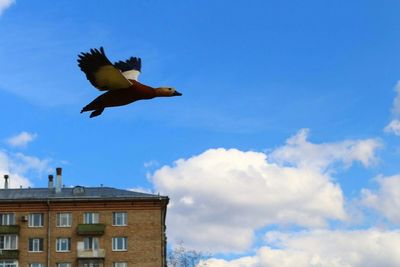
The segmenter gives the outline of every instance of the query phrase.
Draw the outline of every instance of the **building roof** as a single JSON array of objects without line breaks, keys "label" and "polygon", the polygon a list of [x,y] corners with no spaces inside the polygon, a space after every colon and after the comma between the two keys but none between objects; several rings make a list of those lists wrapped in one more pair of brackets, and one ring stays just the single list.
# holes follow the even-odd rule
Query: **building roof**
[{"label": "building roof", "polygon": [[87,200],[164,200],[168,200],[169,197],[152,194],[138,192],[107,187],[89,187],[78,186],[71,188],[62,188],[61,191],[56,193],[55,189],[43,188],[31,188],[9,189],[0,189],[0,201],[48,201],[46,200],[55,201],[64,201]]}]

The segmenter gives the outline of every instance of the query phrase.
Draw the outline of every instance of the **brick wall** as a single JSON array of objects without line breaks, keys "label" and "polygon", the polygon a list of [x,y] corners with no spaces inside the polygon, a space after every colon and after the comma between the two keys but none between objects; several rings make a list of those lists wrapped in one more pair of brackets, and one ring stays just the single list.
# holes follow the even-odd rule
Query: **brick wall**
[{"label": "brick wall", "polygon": [[[54,267],[59,262],[71,262],[73,267],[77,266],[77,242],[82,241],[85,236],[77,235],[77,225],[83,223],[83,216],[84,212],[96,212],[100,213],[99,222],[106,225],[104,234],[98,236],[100,241],[100,248],[105,250],[104,266],[111,267],[113,262],[120,261],[128,262],[128,267],[159,267],[163,266],[163,258],[162,260],[164,242],[163,237],[164,228],[162,214],[164,204],[156,201],[140,202],[136,201],[102,202],[60,202],[50,203],[50,207],[45,203],[33,203],[0,205],[0,212],[16,212],[16,223],[20,225],[19,244],[18,248],[20,252],[19,261],[19,266],[22,267],[28,266],[28,263],[41,263],[47,266],[48,246],[48,217],[50,213],[50,266]],[[28,222],[21,222],[21,216],[27,215],[32,212],[39,212],[44,214],[44,226],[37,228],[28,227]],[[67,228],[61,227],[56,227],[56,214],[60,212],[70,212],[72,215],[72,226]],[[112,226],[112,215],[113,211],[123,211],[128,213],[128,226]],[[32,237],[44,238],[44,252],[28,252],[28,238]],[[71,252],[56,252],[56,237],[67,237],[71,238]],[[112,251],[112,237],[128,237],[128,246],[127,251]]]}]

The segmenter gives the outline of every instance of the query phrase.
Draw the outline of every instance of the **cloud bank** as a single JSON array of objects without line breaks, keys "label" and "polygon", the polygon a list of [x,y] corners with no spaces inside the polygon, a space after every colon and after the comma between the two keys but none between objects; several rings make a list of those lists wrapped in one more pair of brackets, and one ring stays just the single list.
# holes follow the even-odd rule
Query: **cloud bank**
[{"label": "cloud bank", "polygon": [[244,257],[230,261],[218,259],[210,259],[206,261],[207,266],[220,267],[290,267],[294,266],[299,267],[375,267],[379,266],[392,267],[400,266],[400,255],[397,250],[400,245],[400,231],[386,231],[374,229],[366,229],[368,230],[345,231],[339,231],[319,230],[288,234],[280,232],[271,232],[266,235],[266,242],[269,244],[258,249],[255,255]]},{"label": "cloud bank", "polygon": [[378,177],[376,180],[379,186],[377,190],[363,189],[361,201],[364,206],[371,208],[376,211],[391,222],[396,224],[400,224],[400,175],[396,175],[388,177]]},{"label": "cloud bank", "polygon": [[172,166],[165,166],[156,171],[151,178],[156,190],[171,197],[167,219],[168,229],[175,229],[168,232],[169,240],[176,243],[182,240],[191,248],[213,252],[242,252],[248,250],[253,244],[256,230],[269,225],[294,225],[311,229],[325,227],[330,220],[346,220],[347,216],[344,206],[344,198],[340,186],[334,182],[330,174],[330,166],[336,162],[351,165],[355,160],[368,167],[375,159],[375,152],[381,143],[374,139],[358,140],[349,140],[336,143],[314,144],[307,141],[308,131],[302,130],[287,140],[285,145],[276,149],[269,154],[233,149],[210,149],[200,154],[187,159],[180,159]]},{"label": "cloud bank", "polygon": [[377,139],[349,140],[333,143],[328,143],[316,144],[312,143],[307,140],[309,133],[309,129],[302,129],[294,136],[288,139],[285,145],[273,151],[270,156],[272,160],[282,164],[288,164],[300,168],[314,169],[323,172],[327,171],[329,167],[336,163],[342,163],[345,167],[349,167],[354,162],[359,162],[366,167],[372,165],[376,160],[375,153],[378,148],[382,147],[381,142]]}]

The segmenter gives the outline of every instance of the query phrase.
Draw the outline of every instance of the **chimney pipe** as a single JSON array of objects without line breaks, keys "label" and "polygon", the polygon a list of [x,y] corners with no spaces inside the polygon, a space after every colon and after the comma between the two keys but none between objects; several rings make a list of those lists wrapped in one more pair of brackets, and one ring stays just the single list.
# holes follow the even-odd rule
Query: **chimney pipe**
[{"label": "chimney pipe", "polygon": [[7,175],[4,175],[5,182],[4,187],[4,189],[8,189],[9,185],[8,182],[9,175],[5,174]]},{"label": "chimney pipe", "polygon": [[54,188],[53,177],[53,175],[48,175],[48,189],[51,190]]},{"label": "chimney pipe", "polygon": [[59,167],[57,168],[56,169],[56,175],[57,179],[56,188],[56,193],[57,193],[61,192],[62,184],[62,169],[63,168]]}]

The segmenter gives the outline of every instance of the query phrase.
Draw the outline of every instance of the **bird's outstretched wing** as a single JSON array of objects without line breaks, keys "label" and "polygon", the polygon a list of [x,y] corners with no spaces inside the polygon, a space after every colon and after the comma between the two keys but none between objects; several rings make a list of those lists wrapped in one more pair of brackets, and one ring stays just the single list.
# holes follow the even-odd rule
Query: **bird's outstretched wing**
[{"label": "bird's outstretched wing", "polygon": [[112,64],[105,55],[103,47],[100,47],[100,50],[96,49],[91,49],[89,53],[81,53],[78,57],[78,65],[83,72],[85,73],[87,78],[93,86],[102,91],[107,90],[120,89],[127,88],[131,86],[131,82],[123,75],[122,75],[121,71]]},{"label": "bird's outstretched wing", "polygon": [[124,75],[127,79],[134,80],[138,81],[138,77],[141,72],[141,58],[133,57],[131,57],[131,58],[125,61],[119,61],[114,63],[115,67],[116,67],[121,70],[123,76]]}]

